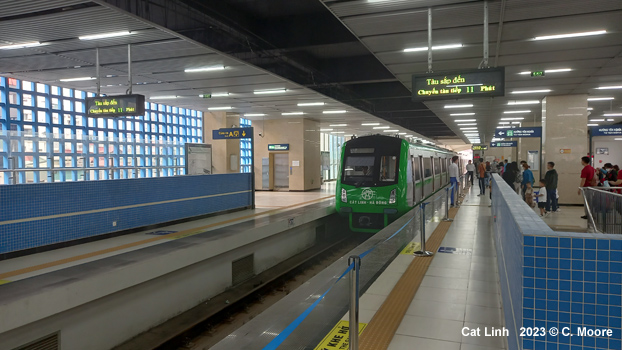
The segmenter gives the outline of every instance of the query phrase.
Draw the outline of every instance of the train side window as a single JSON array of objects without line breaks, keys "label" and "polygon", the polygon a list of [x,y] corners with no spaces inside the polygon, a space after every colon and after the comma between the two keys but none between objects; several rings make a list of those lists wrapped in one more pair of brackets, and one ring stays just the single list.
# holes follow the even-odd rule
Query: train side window
[{"label": "train side window", "polygon": [[440,163],[441,163],[442,173],[448,172],[447,171],[447,163],[445,158],[441,158]]},{"label": "train side window", "polygon": [[390,182],[395,181],[396,177],[397,167],[397,156],[382,156],[380,166],[380,181],[385,181]]},{"label": "train side window", "polygon": [[420,181],[421,179],[420,164],[418,156],[417,158],[413,158],[414,167],[415,177],[415,181]]},{"label": "train side window", "polygon": [[440,162],[440,158],[434,158],[434,165],[435,175],[437,175],[441,173]]},{"label": "train side window", "polygon": [[432,167],[431,158],[427,157],[424,157],[423,160],[424,172],[424,176],[425,178],[433,176],[432,175]]}]

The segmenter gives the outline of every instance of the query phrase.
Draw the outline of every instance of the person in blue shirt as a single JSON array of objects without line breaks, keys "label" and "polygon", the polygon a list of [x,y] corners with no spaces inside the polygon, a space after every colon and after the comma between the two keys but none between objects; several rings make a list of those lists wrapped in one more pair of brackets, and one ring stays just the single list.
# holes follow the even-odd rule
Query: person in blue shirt
[{"label": "person in blue shirt", "polygon": [[523,179],[521,184],[523,201],[524,199],[525,201],[525,194],[528,182],[530,184],[533,189],[534,181],[534,177],[532,172],[529,168],[529,166],[526,162],[522,164],[524,170],[523,175]]}]

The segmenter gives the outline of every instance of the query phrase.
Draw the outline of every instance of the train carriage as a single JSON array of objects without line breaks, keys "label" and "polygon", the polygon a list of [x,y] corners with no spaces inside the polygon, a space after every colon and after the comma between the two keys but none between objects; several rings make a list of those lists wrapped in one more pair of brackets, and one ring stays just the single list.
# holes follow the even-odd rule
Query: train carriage
[{"label": "train carriage", "polygon": [[336,188],[336,208],[338,213],[348,218],[351,230],[359,232],[377,232],[449,183],[448,168],[452,158],[456,153],[441,148],[417,144],[411,144],[402,138],[380,135],[374,135],[356,138],[348,141],[342,147],[340,174]]}]

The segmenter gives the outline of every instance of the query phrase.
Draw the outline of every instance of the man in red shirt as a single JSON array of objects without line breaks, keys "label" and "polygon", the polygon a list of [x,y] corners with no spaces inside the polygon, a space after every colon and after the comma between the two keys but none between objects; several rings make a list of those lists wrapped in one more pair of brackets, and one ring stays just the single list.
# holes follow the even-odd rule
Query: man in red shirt
[{"label": "man in red shirt", "polygon": [[[595,170],[590,164],[590,157],[586,156],[581,158],[581,164],[584,166],[582,170],[580,175],[581,179],[579,187],[588,187],[593,185],[592,182],[595,176]],[[578,189],[578,195],[581,195],[582,191],[581,189]],[[587,220],[587,214],[581,217]]]}]

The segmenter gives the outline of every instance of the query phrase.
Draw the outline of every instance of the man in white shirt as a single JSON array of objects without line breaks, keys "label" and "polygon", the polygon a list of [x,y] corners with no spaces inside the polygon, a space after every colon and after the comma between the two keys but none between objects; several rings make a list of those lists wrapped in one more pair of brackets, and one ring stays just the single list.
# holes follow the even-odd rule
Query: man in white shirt
[{"label": "man in white shirt", "polygon": [[452,156],[452,163],[449,167],[449,173],[450,181],[451,185],[453,185],[451,192],[451,206],[455,206],[455,197],[454,193],[457,193],[457,189],[459,184],[458,178],[459,180],[459,169],[457,163],[457,162],[459,158],[458,156],[454,156],[453,158]]},{"label": "man in white shirt", "polygon": [[473,186],[473,182],[475,167],[471,160],[469,160],[467,166],[466,164],[467,176],[467,183],[469,182],[469,178],[470,180],[471,186]]}]

